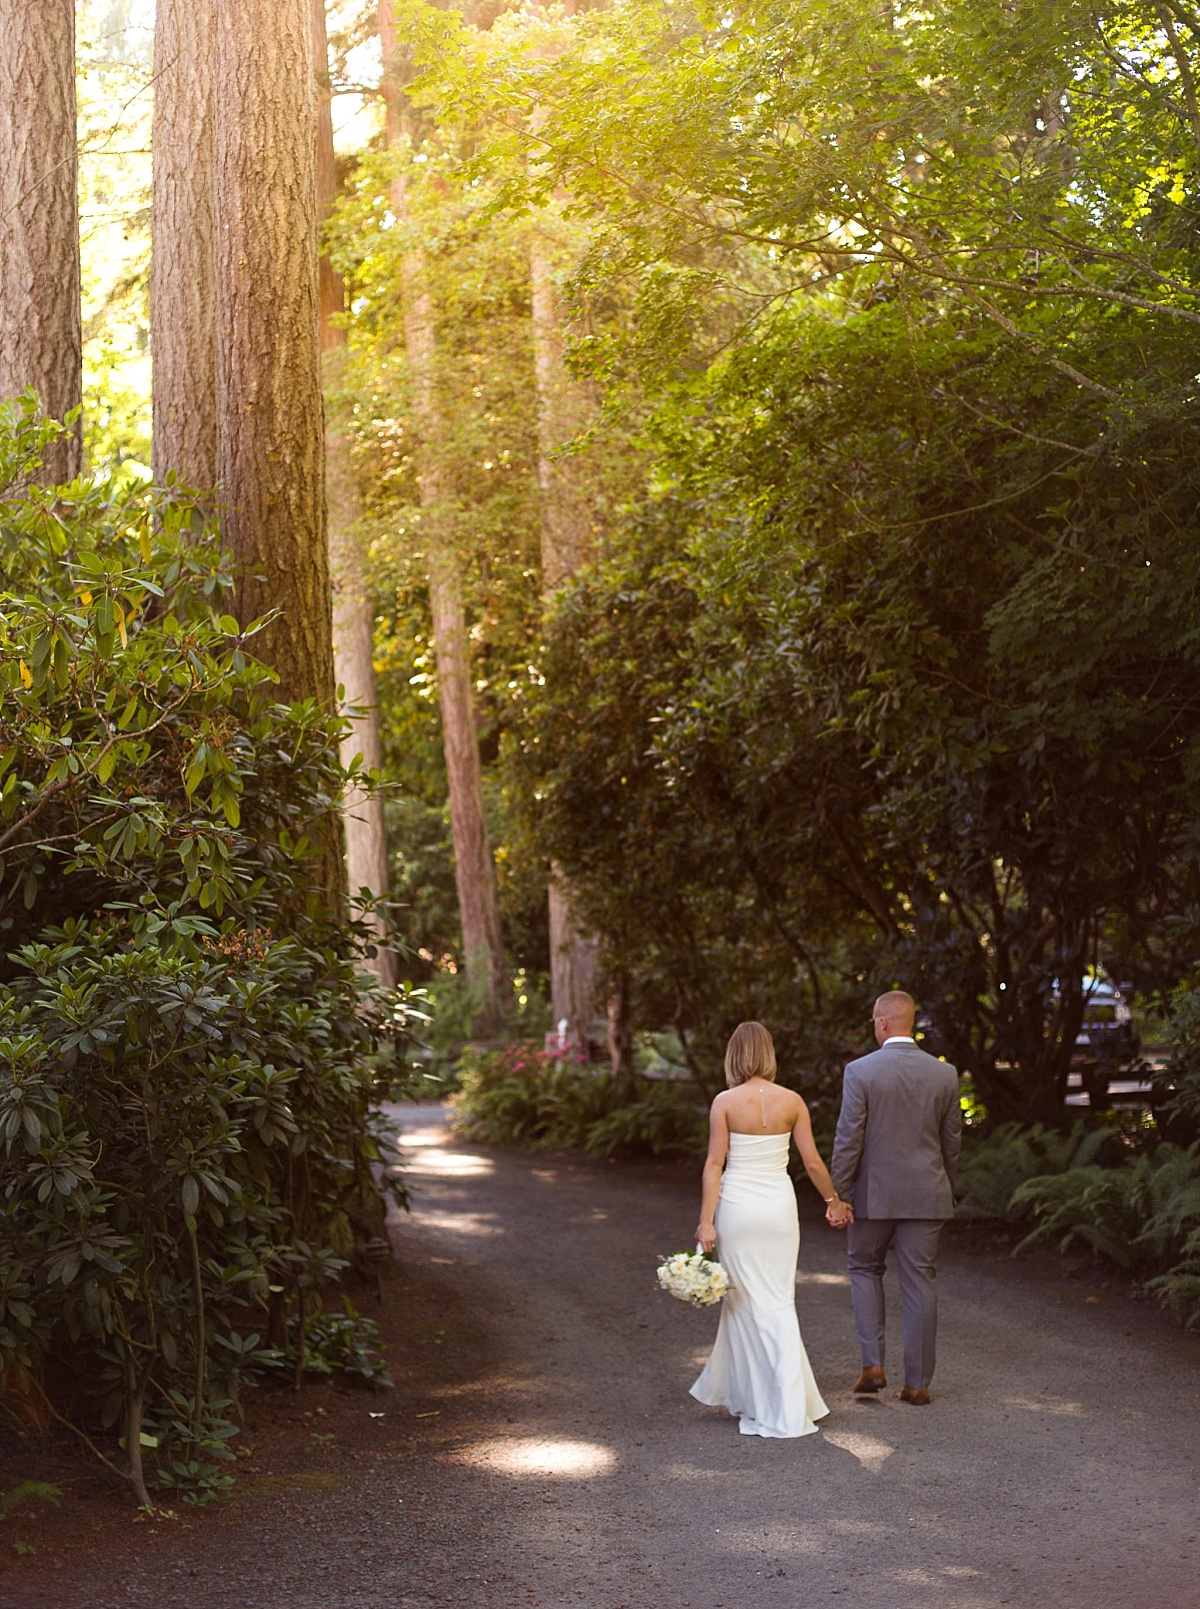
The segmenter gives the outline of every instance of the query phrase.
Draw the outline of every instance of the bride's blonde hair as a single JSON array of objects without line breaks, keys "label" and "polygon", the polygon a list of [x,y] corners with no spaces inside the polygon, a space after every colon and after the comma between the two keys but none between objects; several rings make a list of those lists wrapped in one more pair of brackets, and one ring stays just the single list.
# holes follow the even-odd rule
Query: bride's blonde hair
[{"label": "bride's blonde hair", "polygon": [[756,1076],[774,1082],[777,1068],[773,1040],[768,1030],[756,1020],[740,1023],[730,1038],[725,1055],[726,1087],[733,1088]]}]

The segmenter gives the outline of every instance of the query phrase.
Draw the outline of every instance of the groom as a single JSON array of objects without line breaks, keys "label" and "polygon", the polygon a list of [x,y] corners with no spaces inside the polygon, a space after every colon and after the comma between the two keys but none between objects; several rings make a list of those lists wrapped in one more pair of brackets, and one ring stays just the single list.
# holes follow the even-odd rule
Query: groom
[{"label": "groom", "polygon": [[847,1065],[831,1170],[836,1193],[854,1206],[854,1219],[848,1230],[848,1273],[863,1366],[855,1394],[875,1394],[887,1385],[884,1370],[884,1271],[888,1246],[894,1246],[901,1293],[905,1383],[899,1395],[902,1402],[926,1406],[934,1367],[937,1311],[936,1258],[943,1223],[953,1215],[953,1184],[962,1136],[957,1070],[919,1049],[913,1037],[916,1007],[909,993],[890,990],[875,1002],[873,1022],[879,1049]]}]

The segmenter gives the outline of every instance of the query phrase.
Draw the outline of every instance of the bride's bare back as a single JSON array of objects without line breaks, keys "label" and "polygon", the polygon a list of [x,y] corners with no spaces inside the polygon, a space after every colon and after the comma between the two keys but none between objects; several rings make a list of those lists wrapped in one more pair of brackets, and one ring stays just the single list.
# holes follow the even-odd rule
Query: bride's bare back
[{"label": "bride's bare back", "polygon": [[830,1223],[841,1228],[852,1216],[851,1209],[838,1199],[829,1174],[821,1158],[814,1139],[808,1109],[799,1095],[756,1076],[714,1097],[710,1111],[710,1143],[703,1173],[701,1216],[696,1239],[707,1252],[715,1242],[715,1212],[731,1134],[754,1135],[792,1135],[806,1172],[827,1206]]},{"label": "bride's bare back", "polygon": [[840,1228],[852,1219],[852,1209],[838,1199],[829,1174],[815,1144],[807,1106],[797,1093],[775,1085],[776,1058],[770,1034],[760,1022],[741,1022],[727,1046],[725,1065],[728,1089],[715,1097],[710,1108],[709,1148],[703,1171],[701,1214],[695,1239],[707,1253],[715,1243],[715,1214],[732,1133],[744,1136],[793,1136],[806,1172],[825,1202],[830,1223]]},{"label": "bride's bare back", "polygon": [[747,1134],[786,1134],[793,1130],[802,1112],[807,1112],[804,1103],[796,1093],[759,1077],[755,1077],[718,1095],[713,1102],[714,1116],[719,1109],[729,1132]]}]

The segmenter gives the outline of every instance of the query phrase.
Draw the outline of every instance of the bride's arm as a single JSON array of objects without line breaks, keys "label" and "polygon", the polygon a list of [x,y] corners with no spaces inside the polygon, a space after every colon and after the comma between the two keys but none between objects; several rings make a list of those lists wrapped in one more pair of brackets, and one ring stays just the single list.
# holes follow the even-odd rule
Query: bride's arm
[{"label": "bride's arm", "polygon": [[793,1129],[793,1135],[802,1161],[809,1178],[824,1200],[830,1222],[836,1227],[841,1227],[853,1217],[852,1209],[839,1198],[829,1172],[822,1160],[814,1139],[809,1112],[805,1104],[801,1099],[799,1115]]},{"label": "bride's arm", "polygon": [[728,1149],[729,1133],[724,1103],[719,1095],[713,1102],[710,1112],[710,1127],[709,1148],[702,1174],[702,1198],[700,1219],[696,1232],[696,1240],[706,1252],[711,1252],[715,1243],[715,1212],[719,1196],[721,1180]]}]

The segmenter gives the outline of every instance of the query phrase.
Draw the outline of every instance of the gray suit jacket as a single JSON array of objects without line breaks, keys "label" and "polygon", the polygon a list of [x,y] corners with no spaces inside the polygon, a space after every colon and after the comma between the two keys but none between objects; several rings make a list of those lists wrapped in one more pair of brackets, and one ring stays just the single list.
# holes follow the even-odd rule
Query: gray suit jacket
[{"label": "gray suit jacket", "polygon": [[831,1172],[838,1194],[853,1205],[857,1217],[872,1219],[948,1219],[954,1214],[953,1185],[961,1141],[961,1113],[957,1070],[909,1042],[890,1044],[846,1066]]}]

